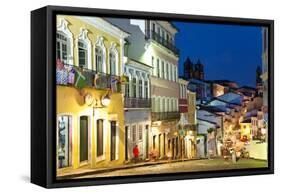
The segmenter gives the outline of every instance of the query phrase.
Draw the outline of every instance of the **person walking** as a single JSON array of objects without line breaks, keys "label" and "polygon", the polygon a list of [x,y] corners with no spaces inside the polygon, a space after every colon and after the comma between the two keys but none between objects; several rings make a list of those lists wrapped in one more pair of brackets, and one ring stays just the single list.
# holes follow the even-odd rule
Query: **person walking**
[{"label": "person walking", "polygon": [[135,145],[134,149],[133,147],[133,152],[135,164],[138,160],[139,154],[139,150],[138,145]]}]

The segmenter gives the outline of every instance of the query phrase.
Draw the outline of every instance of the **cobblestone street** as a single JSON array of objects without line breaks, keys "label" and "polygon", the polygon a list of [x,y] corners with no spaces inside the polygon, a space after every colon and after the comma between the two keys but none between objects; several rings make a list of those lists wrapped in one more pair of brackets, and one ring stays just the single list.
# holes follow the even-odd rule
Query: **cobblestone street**
[{"label": "cobblestone street", "polygon": [[109,172],[103,173],[97,173],[89,175],[83,176],[78,176],[75,178],[82,178],[103,177],[116,176],[139,175],[148,174],[169,173],[184,172],[201,171],[216,170],[235,169],[250,168],[254,168],[267,167],[267,162],[265,161],[249,159],[240,160],[236,163],[232,163],[231,161],[227,161],[220,159],[213,159],[209,160],[205,159],[203,160],[197,160],[178,162],[162,164],[158,164],[154,165],[138,167],[127,169],[117,170]]}]

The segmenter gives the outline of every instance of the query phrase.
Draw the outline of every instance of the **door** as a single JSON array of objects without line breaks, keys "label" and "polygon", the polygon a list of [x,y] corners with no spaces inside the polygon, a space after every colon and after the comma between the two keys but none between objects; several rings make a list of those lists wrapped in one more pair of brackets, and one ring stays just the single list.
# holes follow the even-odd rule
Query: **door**
[{"label": "door", "polygon": [[71,166],[71,158],[72,148],[71,150],[72,144],[71,140],[72,122],[72,117],[70,116],[64,115],[60,115],[62,116],[58,116],[57,125],[57,168],[62,168],[66,167]]},{"label": "door", "polygon": [[159,159],[161,156],[161,136],[163,135],[159,134],[158,141],[158,147]]},{"label": "door", "polygon": [[125,126],[125,160],[128,160],[128,126]]},{"label": "door", "polygon": [[111,150],[110,154],[111,156],[111,161],[114,160],[116,160],[116,149],[117,147],[116,142],[117,144],[116,137],[117,137],[116,130],[116,121],[112,121],[110,122],[111,126]]},{"label": "door", "polygon": [[148,155],[149,149],[149,130],[148,132],[149,128],[149,125],[146,125],[145,128],[145,132],[146,136],[145,134],[146,138],[146,143],[145,141],[146,145],[145,150],[146,150],[145,153],[146,151],[145,156],[147,159],[149,155],[149,153]]},{"label": "door", "polygon": [[80,151],[80,162],[88,161],[88,136],[89,138],[88,131],[88,117],[86,116],[81,116],[80,119]]}]

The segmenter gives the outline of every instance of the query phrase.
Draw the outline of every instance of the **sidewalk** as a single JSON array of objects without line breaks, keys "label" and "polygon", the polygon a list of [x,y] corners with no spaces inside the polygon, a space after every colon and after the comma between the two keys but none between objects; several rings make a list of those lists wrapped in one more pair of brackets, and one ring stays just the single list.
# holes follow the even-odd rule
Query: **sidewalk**
[{"label": "sidewalk", "polygon": [[161,160],[144,162],[132,163],[121,165],[119,166],[109,167],[94,169],[88,167],[84,167],[76,169],[71,169],[65,170],[58,175],[57,178],[58,180],[65,179],[72,179],[77,177],[89,175],[93,174],[104,173],[117,170],[128,169],[138,167],[148,166],[160,164],[172,163],[185,161],[202,160],[204,159],[198,159],[194,158],[196,159],[185,159],[165,160]]}]

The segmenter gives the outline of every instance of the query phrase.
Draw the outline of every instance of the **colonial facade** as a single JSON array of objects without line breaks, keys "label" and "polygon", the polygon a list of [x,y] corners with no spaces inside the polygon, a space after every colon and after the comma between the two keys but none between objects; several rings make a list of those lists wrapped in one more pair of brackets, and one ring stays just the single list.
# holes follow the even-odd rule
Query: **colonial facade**
[{"label": "colonial facade", "polygon": [[147,40],[145,56],[143,59],[147,61],[154,68],[151,77],[151,86],[152,108],[152,135],[151,150],[157,152],[158,158],[176,158],[180,157],[180,136],[178,132],[177,124],[179,119],[179,108],[178,103],[179,95],[178,72],[178,50],[175,46],[175,34],[177,33],[177,29],[169,22],[165,21],[158,21],[146,20],[144,28],[145,30],[145,36]]},{"label": "colonial facade", "polygon": [[150,75],[151,67],[147,65],[128,58],[125,65],[124,74],[128,77],[129,81],[125,86],[124,99],[125,123],[125,160],[128,161],[134,158],[133,155],[133,148],[137,145],[140,152],[139,158],[143,159],[147,159],[149,156],[149,131],[151,127],[151,111],[150,88]]},{"label": "colonial facade", "polygon": [[124,147],[124,138],[125,140],[123,104],[120,81],[120,75],[122,75],[123,67],[124,39],[130,35],[100,18],[90,17],[82,17],[57,15],[56,47],[57,69],[56,67],[57,122],[57,176],[65,170],[74,169],[82,167],[88,168],[105,167],[123,164],[125,158]]}]

